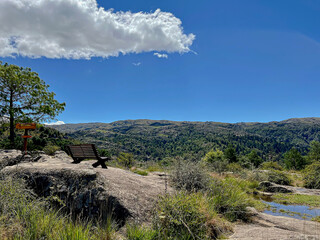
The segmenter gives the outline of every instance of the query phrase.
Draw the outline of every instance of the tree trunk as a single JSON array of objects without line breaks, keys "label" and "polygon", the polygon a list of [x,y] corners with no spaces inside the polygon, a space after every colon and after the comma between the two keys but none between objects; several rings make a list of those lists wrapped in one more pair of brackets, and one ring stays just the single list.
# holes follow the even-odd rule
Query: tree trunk
[{"label": "tree trunk", "polygon": [[15,137],[15,133],[14,118],[13,99],[13,91],[10,91],[10,106],[9,110],[10,120],[10,133],[9,137],[11,148],[14,148],[15,146],[14,141]]}]

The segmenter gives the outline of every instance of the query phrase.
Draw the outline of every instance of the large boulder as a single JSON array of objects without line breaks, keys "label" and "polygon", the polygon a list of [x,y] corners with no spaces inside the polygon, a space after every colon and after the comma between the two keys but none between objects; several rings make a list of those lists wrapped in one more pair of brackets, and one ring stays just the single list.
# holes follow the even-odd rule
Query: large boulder
[{"label": "large boulder", "polygon": [[41,155],[36,162],[26,162],[11,166],[7,166],[0,171],[1,175],[21,177],[25,179],[30,187],[40,196],[47,197],[51,199],[57,199],[57,204],[64,203],[65,205],[64,209],[68,210],[73,216],[83,216],[92,219],[106,218],[111,213],[120,226],[129,218],[133,218],[138,221],[142,222],[146,222],[150,220],[150,214],[159,194],[164,194],[166,189],[171,193],[172,189],[166,187],[165,176],[151,174],[148,176],[143,176],[121,169],[109,167],[108,169],[94,168],[92,166],[93,161],[84,161],[79,164],[72,164],[73,160],[64,152],[60,151],[53,156]]},{"label": "large boulder", "polygon": [[264,181],[259,183],[258,189],[262,190],[266,192],[277,193],[291,193],[293,192],[292,189],[289,188],[283,185],[279,185],[268,181]]}]

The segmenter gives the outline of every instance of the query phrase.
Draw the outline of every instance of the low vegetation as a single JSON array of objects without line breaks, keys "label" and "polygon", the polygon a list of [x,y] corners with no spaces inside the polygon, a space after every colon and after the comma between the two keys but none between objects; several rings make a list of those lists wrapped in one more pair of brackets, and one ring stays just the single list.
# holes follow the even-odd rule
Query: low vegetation
[{"label": "low vegetation", "polygon": [[269,170],[267,173],[267,181],[269,181],[277,184],[286,185],[291,185],[292,183],[292,181],[288,174],[284,172],[277,170]]},{"label": "low vegetation", "polygon": [[195,191],[204,190],[208,187],[209,183],[209,175],[201,164],[183,160],[181,158],[177,158],[174,166],[172,171],[171,172],[171,184],[176,188],[179,190]]},{"label": "low vegetation", "polygon": [[126,236],[128,240],[156,240],[158,235],[156,231],[149,227],[140,226],[136,224],[128,224],[126,227]]},{"label": "low vegetation", "polygon": [[318,195],[313,195],[293,194],[286,194],[280,193],[272,196],[273,201],[277,203],[283,204],[296,205],[306,205],[312,207],[320,207],[320,196]]},{"label": "low vegetation", "polygon": [[[59,240],[64,239],[71,239],[86,240],[90,239],[95,240],[102,240],[111,239],[114,233],[114,229],[111,229],[107,226],[103,226],[98,229],[88,222],[80,221],[72,221],[69,217],[64,215],[57,210],[51,207],[49,203],[44,199],[37,198],[33,192],[27,188],[22,180],[9,178],[0,180],[0,239],[26,239],[30,240],[47,239]],[[109,235],[109,239],[105,237]]]},{"label": "low vegetation", "polygon": [[179,236],[179,239],[213,239],[226,233],[231,230],[231,225],[225,220],[219,217],[212,207],[206,196],[200,193],[189,193],[185,191],[181,191],[172,196],[165,196],[161,198],[156,209],[156,212],[154,222],[154,227],[157,231],[159,239],[175,239],[174,236]]},{"label": "low vegetation", "polygon": [[315,189],[320,189],[320,162],[314,162],[314,163],[306,167],[306,168],[304,172],[304,186],[308,188]]},{"label": "low vegetation", "polygon": [[275,162],[269,161],[267,162],[263,162],[260,166],[259,168],[263,170],[275,170],[282,171],[284,170],[282,166],[279,163]]}]

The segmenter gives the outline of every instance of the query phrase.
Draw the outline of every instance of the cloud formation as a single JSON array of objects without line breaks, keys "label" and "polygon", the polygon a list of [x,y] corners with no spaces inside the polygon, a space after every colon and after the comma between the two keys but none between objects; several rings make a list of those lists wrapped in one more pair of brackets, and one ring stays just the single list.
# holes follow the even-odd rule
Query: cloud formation
[{"label": "cloud formation", "polygon": [[167,54],[161,54],[156,52],[156,53],[153,54],[159,58],[166,58],[167,60],[168,56]]},{"label": "cloud formation", "polygon": [[101,57],[105,58],[122,54],[157,51],[186,53],[190,51],[190,47],[195,39],[195,34],[184,34],[181,21],[171,13],[163,12],[159,9],[152,13],[146,13],[116,12],[99,7],[96,0],[0,0],[0,57],[11,57],[16,55],[35,58],[43,57],[52,58],[81,59],[89,59],[93,57]]},{"label": "cloud formation", "polygon": [[58,121],[56,122],[48,123],[44,123],[44,125],[61,125],[66,124],[62,121]]}]

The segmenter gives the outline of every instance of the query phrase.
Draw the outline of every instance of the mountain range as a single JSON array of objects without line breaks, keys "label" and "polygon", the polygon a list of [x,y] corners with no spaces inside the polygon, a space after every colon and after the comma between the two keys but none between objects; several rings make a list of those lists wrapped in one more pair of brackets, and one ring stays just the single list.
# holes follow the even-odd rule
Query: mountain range
[{"label": "mountain range", "polygon": [[229,144],[233,145],[239,155],[243,155],[249,153],[252,149],[256,149],[259,154],[266,160],[271,159],[280,159],[282,154],[294,147],[296,148],[303,154],[307,151],[309,144],[312,140],[320,141],[320,118],[294,118],[283,121],[263,123],[256,122],[244,123],[197,122],[158,120],[126,120],[109,123],[90,123],[68,124],[53,126],[49,126],[65,133],[70,137],[82,141],[80,142],[94,143],[100,148],[108,150],[112,154],[118,154],[121,152],[129,152],[134,154],[137,159],[144,160],[158,160],[168,157],[173,157],[180,156],[195,159],[199,159],[212,149],[219,149],[224,150]]}]

